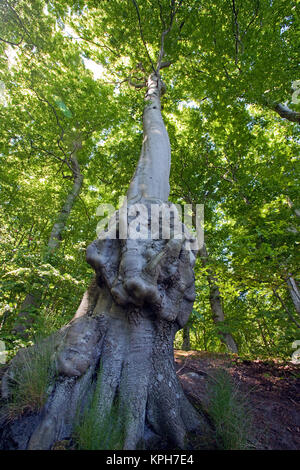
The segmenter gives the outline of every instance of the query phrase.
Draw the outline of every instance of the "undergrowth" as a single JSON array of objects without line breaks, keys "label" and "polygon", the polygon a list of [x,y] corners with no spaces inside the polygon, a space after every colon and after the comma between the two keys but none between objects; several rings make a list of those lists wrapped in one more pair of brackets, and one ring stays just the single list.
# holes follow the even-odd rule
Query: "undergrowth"
[{"label": "undergrowth", "polygon": [[77,449],[82,450],[116,450],[123,449],[125,434],[125,429],[124,422],[120,419],[119,405],[118,401],[115,401],[110,409],[102,416],[99,415],[99,398],[101,382],[101,369],[98,374],[95,390],[91,393],[82,413],[78,412],[73,437]]},{"label": "undergrowth", "polygon": [[51,384],[51,380],[55,372],[53,357],[54,349],[54,342],[49,340],[39,342],[35,347],[21,350],[16,358],[9,376],[9,397],[3,408],[3,414],[7,420],[12,420],[17,418],[26,413],[30,413],[39,412],[43,407],[47,399],[49,388]]}]

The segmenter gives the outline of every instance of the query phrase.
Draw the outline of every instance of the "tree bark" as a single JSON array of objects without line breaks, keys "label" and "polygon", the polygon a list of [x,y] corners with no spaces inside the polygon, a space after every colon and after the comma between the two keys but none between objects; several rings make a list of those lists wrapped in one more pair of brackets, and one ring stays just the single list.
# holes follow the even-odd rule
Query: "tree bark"
[{"label": "tree bark", "polygon": [[300,113],[292,110],[286,106],[279,103],[272,106],[272,107],[279,115],[279,116],[292,122],[300,123]]},{"label": "tree bark", "polygon": [[[73,175],[73,185],[67,196],[62,208],[57,217],[52,230],[48,241],[45,259],[54,254],[56,250],[57,250],[62,239],[62,234],[65,229],[69,216],[82,187],[83,179],[78,161],[76,156],[77,152],[81,147],[81,142],[76,139],[73,143],[74,149],[70,158],[70,162]],[[41,299],[40,293],[33,292],[29,292],[26,296],[22,304],[13,329],[14,332],[25,337],[27,336],[27,331],[34,322],[34,319],[32,313],[40,307]]]},{"label": "tree bark", "polygon": [[[67,196],[63,206],[60,212],[57,217],[56,221],[51,232],[47,247],[50,254],[53,254],[57,249],[62,239],[62,234],[65,229],[67,222],[74,204],[78,197],[80,193],[82,186],[83,180],[83,176],[81,173],[79,164],[75,154],[73,154],[71,158],[71,162],[73,177],[73,184],[71,189]],[[80,143],[80,147],[76,146],[81,149],[81,144]]]},{"label": "tree bark", "polygon": [[[207,271],[207,278],[209,286],[209,296],[210,304],[212,312],[213,320],[216,325],[221,322],[225,322],[225,318],[222,304],[220,291],[216,281],[216,278],[210,267]],[[219,335],[222,343],[226,345],[229,350],[233,353],[238,353],[238,349],[236,344],[231,334],[229,333],[225,333],[219,330]],[[205,243],[199,251],[203,267],[206,267],[208,263],[208,254]]]},{"label": "tree bark", "polygon": [[190,327],[187,323],[183,328],[183,338],[182,349],[186,351],[189,351],[191,346],[190,345]]},{"label": "tree bark", "polygon": [[[164,239],[159,229],[155,237],[138,238],[121,236],[124,214],[128,216],[128,227],[137,218],[149,236],[151,225],[151,207],[152,203],[168,205],[170,158],[170,144],[160,111],[160,97],[163,87],[159,74],[155,73],[149,77],[143,118],[144,128],[144,139],[140,158],[128,192],[128,207],[120,209],[115,220],[117,237],[112,237],[112,232],[104,232],[87,248],[87,260],[97,275],[85,295],[74,318],[64,330],[57,344],[55,357],[56,375],[47,402],[34,427],[30,427],[24,449],[50,449],[54,442],[71,436],[76,416],[86,403],[91,389],[96,393],[98,414],[101,418],[110,414],[114,404],[118,403],[119,420],[124,424],[123,449],[174,447],[185,448],[187,433],[196,430],[205,433],[209,425],[205,417],[196,411],[185,396],[176,376],[173,353],[174,334],[187,323],[195,297],[194,277],[193,268],[196,254],[187,249],[188,236],[187,231],[181,239]],[[3,383],[8,382],[13,363]],[[101,387],[95,387],[97,373]],[[141,202],[146,208],[142,215]]]}]

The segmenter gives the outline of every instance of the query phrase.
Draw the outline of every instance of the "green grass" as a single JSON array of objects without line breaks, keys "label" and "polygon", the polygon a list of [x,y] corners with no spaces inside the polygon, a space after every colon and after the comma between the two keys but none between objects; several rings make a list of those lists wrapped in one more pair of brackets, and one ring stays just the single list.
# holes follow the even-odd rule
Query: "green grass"
[{"label": "green grass", "polygon": [[4,407],[5,419],[12,420],[26,413],[40,412],[47,399],[49,387],[51,383],[51,379],[55,371],[53,359],[54,345],[52,341],[42,341],[33,348],[24,349],[20,351],[20,355],[16,357],[10,373],[9,385],[10,395],[8,400]]},{"label": "green grass", "polygon": [[98,400],[101,380],[100,381],[101,370],[99,371],[95,389],[91,394],[87,403],[82,413],[78,415],[74,431],[73,439],[77,448],[81,450],[115,450],[122,449],[124,444],[124,423],[120,420],[119,406],[118,402],[114,403],[111,409],[101,416],[99,414]]},{"label": "green grass", "polygon": [[210,401],[208,408],[208,412],[213,422],[215,429],[216,444],[219,449],[230,450],[240,450],[250,448],[250,444],[252,432],[252,425],[251,412],[247,401],[247,397],[242,394],[238,387],[234,382],[229,373],[222,369],[218,369],[210,379],[208,385],[208,392]]}]

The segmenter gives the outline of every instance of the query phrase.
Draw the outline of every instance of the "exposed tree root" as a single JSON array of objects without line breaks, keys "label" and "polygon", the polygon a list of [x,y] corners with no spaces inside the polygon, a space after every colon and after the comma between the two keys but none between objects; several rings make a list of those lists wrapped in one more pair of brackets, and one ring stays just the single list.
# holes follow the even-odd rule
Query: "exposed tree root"
[{"label": "exposed tree root", "polygon": [[[71,437],[78,414],[88,401],[88,397],[95,384],[98,374],[100,385],[97,399],[99,416],[105,416],[118,399],[120,420],[124,423],[124,449],[134,449],[153,445],[158,448],[163,444],[184,449],[186,432],[204,426],[203,418],[197,414],[183,393],[175,372],[172,347],[174,335],[178,326],[174,323],[149,317],[149,311],[139,311],[135,316],[126,316],[123,309],[112,302],[109,311],[100,315],[81,317],[72,321],[66,329],[58,342],[55,357],[57,373],[52,386],[47,403],[34,423],[34,429],[28,426],[26,449],[50,449],[55,442]],[[7,423],[2,434],[1,443],[4,448],[11,424]],[[6,386],[14,366],[14,360],[6,374]],[[18,449],[18,441],[14,444]]]}]

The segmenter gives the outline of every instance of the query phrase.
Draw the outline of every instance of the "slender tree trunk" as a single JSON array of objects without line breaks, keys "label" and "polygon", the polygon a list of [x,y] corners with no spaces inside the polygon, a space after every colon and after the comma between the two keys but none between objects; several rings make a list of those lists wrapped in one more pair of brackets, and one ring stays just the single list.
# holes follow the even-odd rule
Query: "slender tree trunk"
[{"label": "slender tree trunk", "polygon": [[[220,291],[214,274],[210,268],[208,268],[207,277],[210,291],[209,296],[210,304],[214,321],[217,326],[221,322],[225,322],[225,318],[222,304]],[[236,344],[231,334],[229,333],[225,333],[219,330],[219,335],[222,343],[226,345],[229,350],[234,353],[238,353],[238,349]],[[205,243],[199,251],[200,251],[201,260],[204,267],[206,267],[208,263],[208,254]]]},{"label": "slender tree trunk", "polygon": [[190,328],[189,324],[186,324],[183,328],[183,338],[182,349],[186,351],[189,351],[191,347],[190,344]]},{"label": "slender tree trunk", "polygon": [[296,311],[299,316],[300,314],[300,292],[296,282],[294,278],[290,275],[287,280],[287,284],[290,295],[294,305]]},{"label": "slender tree trunk", "polygon": [[[185,396],[177,378],[174,364],[173,345],[175,333],[185,325],[191,312],[195,296],[193,268],[196,256],[186,248],[186,239],[164,239],[159,232],[156,237],[137,238],[120,236],[124,229],[124,212],[128,217],[129,226],[137,218],[149,235],[151,224],[151,203],[168,205],[170,158],[170,144],[160,111],[160,99],[162,84],[159,73],[149,76],[143,120],[144,126],[144,139],[140,158],[128,192],[128,208],[121,208],[118,213],[116,238],[104,232],[87,248],[87,260],[95,270],[96,276],[73,319],[58,340],[56,356],[56,375],[48,401],[34,426],[29,426],[23,446],[28,449],[49,449],[55,441],[71,437],[76,414],[87,401],[90,391],[95,390],[99,417],[109,414],[114,404],[118,403],[119,418],[124,428],[123,449],[135,449],[141,446],[158,449],[163,445],[185,448],[187,432],[197,430],[205,432],[209,426],[205,418],[195,410]],[[98,374],[101,387],[95,389],[95,378]],[[13,368],[13,364],[2,382],[5,384]]]},{"label": "slender tree trunk", "polygon": [[259,320],[256,318],[255,320],[258,325],[259,329],[261,333],[261,336],[263,340],[263,342],[267,351],[270,353],[271,349],[269,344],[267,340],[262,326]]},{"label": "slender tree trunk", "polygon": [[57,217],[56,221],[51,232],[47,247],[50,254],[53,254],[57,249],[62,239],[62,234],[65,229],[67,222],[74,204],[78,197],[80,193],[82,186],[83,180],[83,176],[81,173],[79,164],[75,154],[71,157],[71,161],[73,176],[73,184],[71,189],[67,196],[63,206],[60,212]]},{"label": "slender tree trunk", "polygon": [[285,303],[276,291],[277,290],[273,289],[273,292],[275,296],[279,301],[286,312],[293,323],[299,328],[300,328],[300,324],[294,317]]},{"label": "slender tree trunk", "polygon": [[[83,175],[81,174],[80,167],[76,155],[77,151],[81,148],[81,142],[77,140],[73,142],[73,152],[70,161],[73,174],[73,184],[71,189],[68,194],[61,210],[58,214],[49,238],[45,258],[47,258],[55,253],[62,239],[62,234],[65,228],[72,209],[81,189],[83,181]],[[13,329],[15,333],[27,336],[26,330],[34,323],[34,319],[32,313],[40,307],[41,299],[41,293],[37,292],[29,292],[26,296],[22,304]]]}]

